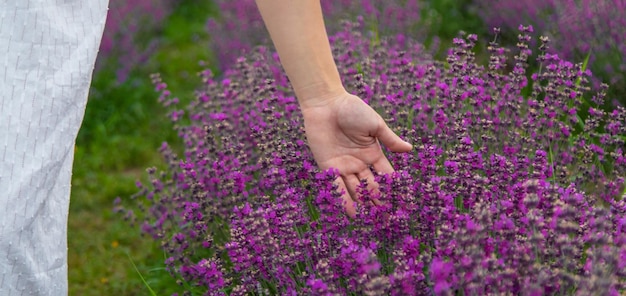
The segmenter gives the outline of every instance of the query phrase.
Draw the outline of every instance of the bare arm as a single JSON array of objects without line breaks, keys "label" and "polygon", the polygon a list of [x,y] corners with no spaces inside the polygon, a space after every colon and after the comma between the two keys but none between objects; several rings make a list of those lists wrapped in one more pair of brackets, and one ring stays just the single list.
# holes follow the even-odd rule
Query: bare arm
[{"label": "bare arm", "polygon": [[378,186],[375,182],[370,166],[379,172],[390,173],[395,171],[382,151],[379,141],[393,152],[406,152],[411,150],[412,146],[398,137],[386,124],[382,117],[359,98],[346,92],[334,61],[325,28],[319,0],[256,0],[258,7],[298,99],[302,111],[308,144],[320,169],[336,168],[341,176],[336,181],[342,191],[347,213],[351,216],[355,216],[354,202],[360,202],[356,190],[360,180],[367,179],[370,190],[377,191]]},{"label": "bare arm", "polygon": [[281,59],[282,64],[292,84],[300,105],[304,108],[322,103],[327,99],[346,92],[342,84],[331,51],[324,23],[319,0],[256,0],[260,12]]}]

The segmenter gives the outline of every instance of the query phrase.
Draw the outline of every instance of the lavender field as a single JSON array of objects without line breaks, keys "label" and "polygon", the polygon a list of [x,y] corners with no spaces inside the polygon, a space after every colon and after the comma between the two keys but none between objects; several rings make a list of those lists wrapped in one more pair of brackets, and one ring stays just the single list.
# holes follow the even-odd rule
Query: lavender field
[{"label": "lavender field", "polygon": [[[157,16],[144,24],[146,30],[118,32],[124,19],[122,12],[109,33],[111,42],[101,58],[102,83],[95,78],[91,112],[110,126],[87,121],[79,137],[70,226],[70,254],[86,252],[94,262],[88,262],[79,254],[70,259],[70,284],[74,295],[101,295],[99,291],[127,295],[619,295],[626,293],[626,86],[625,80],[626,8],[624,1],[487,1],[321,1],[333,53],[345,87],[379,112],[393,130],[414,146],[410,153],[386,154],[396,171],[390,175],[373,172],[379,187],[373,192],[364,180],[357,191],[360,199],[354,219],[346,215],[335,181],[338,172],[318,169],[305,139],[302,114],[253,1],[215,1],[198,13],[199,1],[164,1],[120,1],[120,12],[142,11]],[[100,149],[119,149],[123,151],[113,161],[98,155]],[[99,225],[72,223],[75,218],[107,222],[106,231]],[[126,108],[103,111],[116,100]],[[101,239],[92,239],[85,231],[102,231]],[[117,263],[98,263],[98,256]]]}]

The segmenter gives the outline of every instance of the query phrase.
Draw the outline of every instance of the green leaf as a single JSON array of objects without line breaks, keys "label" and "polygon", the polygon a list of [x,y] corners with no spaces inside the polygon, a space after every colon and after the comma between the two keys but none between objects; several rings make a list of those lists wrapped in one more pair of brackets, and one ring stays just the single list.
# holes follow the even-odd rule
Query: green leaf
[{"label": "green leaf", "polygon": [[[590,49],[586,56],[583,62],[582,68],[582,72],[586,71],[590,57],[591,53],[591,51]],[[581,81],[581,77],[578,77],[575,84],[576,86],[580,86]]]},{"label": "green leaf", "polygon": [[157,295],[152,289],[145,279],[141,273],[138,269],[136,265],[128,253],[126,253],[126,254],[134,268],[137,273],[147,289],[149,290],[150,294],[150,295],[154,296],[158,296]]}]

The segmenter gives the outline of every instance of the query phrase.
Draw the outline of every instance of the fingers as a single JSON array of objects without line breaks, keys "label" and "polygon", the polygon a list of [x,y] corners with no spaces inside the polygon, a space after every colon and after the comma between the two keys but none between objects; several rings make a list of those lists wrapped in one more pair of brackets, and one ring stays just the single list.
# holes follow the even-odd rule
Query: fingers
[{"label": "fingers", "polygon": [[387,125],[382,118],[380,118],[381,122],[377,131],[376,135],[372,135],[377,138],[378,138],[381,143],[391,151],[396,152],[407,152],[412,149],[412,145],[408,142],[404,141],[394,132]]},{"label": "fingers", "polygon": [[[380,157],[373,165],[374,169],[378,172],[384,174],[391,174],[396,171],[395,170],[392,166],[387,158],[383,156],[384,157]],[[375,205],[383,205],[381,204],[383,203],[378,200],[377,199]],[[380,185],[378,183],[377,185],[377,189],[378,189]],[[377,192],[380,193],[380,191]]]},{"label": "fingers", "polygon": [[389,161],[386,157],[382,156],[374,163],[373,162],[374,169],[378,172],[385,174],[390,174],[394,172],[395,171]]},{"label": "fingers", "polygon": [[360,183],[359,178],[355,175],[350,174],[352,175],[341,176],[344,180],[348,190],[347,191],[352,198],[353,201],[358,201],[356,189]]},{"label": "fingers", "polygon": [[338,191],[343,192],[342,197],[342,198],[344,202],[344,207],[347,215],[352,218],[355,218],[356,214],[356,210],[355,208],[353,199],[351,198],[352,192],[351,194],[349,189],[347,189],[351,186],[346,186],[346,184],[344,180],[344,177],[340,177],[335,180],[338,186]]},{"label": "fingers", "polygon": [[367,190],[375,194],[378,188],[378,184],[375,182],[373,173],[372,172],[369,168],[366,168],[366,169],[358,173],[357,174],[359,182],[359,186],[360,184],[360,180],[366,180],[367,184]]},{"label": "fingers", "polygon": [[[372,198],[366,202],[366,204],[375,205],[380,205],[379,201],[373,198],[378,195],[378,184],[374,181],[374,177],[372,172],[368,169],[367,169],[355,175],[351,174],[352,175],[342,176],[342,178],[349,194],[349,196],[344,196],[344,200],[346,198],[350,199],[348,205],[351,207],[346,207],[346,210],[351,217],[354,218],[356,213],[356,209],[354,208],[354,204],[357,203],[361,204],[363,202],[361,193],[357,191],[361,183],[361,180],[367,180],[367,188],[364,189],[371,193],[370,195]],[[352,210],[353,214],[349,211]]]},{"label": "fingers", "polygon": [[367,186],[366,190],[371,193],[369,194],[370,198],[369,202],[374,205],[381,205],[381,202],[376,198],[378,197],[380,193],[379,189],[379,185],[376,181],[375,183],[374,175],[371,170],[368,167],[366,170],[358,173],[359,180],[366,180],[367,182]]},{"label": "fingers", "polygon": [[[360,203],[362,198],[357,190],[361,180],[367,180],[367,186],[366,190],[369,191],[369,200],[366,202],[372,205],[380,206],[384,203],[379,200],[380,194],[379,185],[375,180],[374,174],[368,165],[363,169],[354,175],[344,176],[348,189],[353,201]],[[385,132],[378,136],[380,142],[387,141],[387,143],[392,142],[392,144],[385,144],[389,149],[395,152],[407,152],[412,149],[412,145],[402,140],[388,127],[384,124]],[[379,173],[388,174],[395,172],[394,168],[384,154],[380,150],[380,156],[371,165],[373,166],[373,170]],[[383,139],[383,135],[387,135],[388,139]]]}]

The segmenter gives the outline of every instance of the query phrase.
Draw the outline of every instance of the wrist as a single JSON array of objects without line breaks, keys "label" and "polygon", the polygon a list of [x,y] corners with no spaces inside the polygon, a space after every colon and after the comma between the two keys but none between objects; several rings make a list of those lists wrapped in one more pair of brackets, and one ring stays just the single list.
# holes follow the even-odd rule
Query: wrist
[{"label": "wrist", "polygon": [[348,93],[341,83],[318,83],[296,88],[294,89],[297,99],[302,110],[318,107],[325,106],[335,101],[340,98],[345,97]]}]

